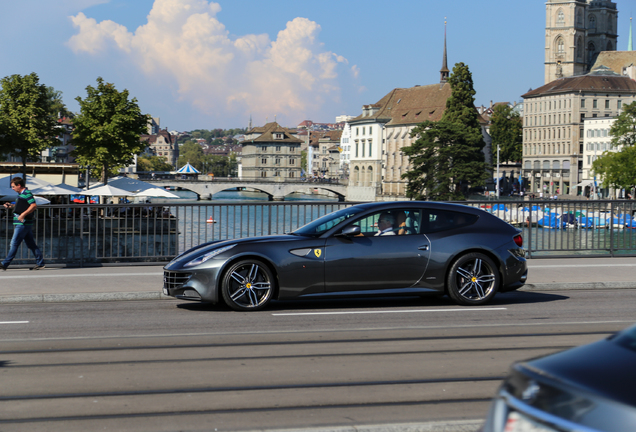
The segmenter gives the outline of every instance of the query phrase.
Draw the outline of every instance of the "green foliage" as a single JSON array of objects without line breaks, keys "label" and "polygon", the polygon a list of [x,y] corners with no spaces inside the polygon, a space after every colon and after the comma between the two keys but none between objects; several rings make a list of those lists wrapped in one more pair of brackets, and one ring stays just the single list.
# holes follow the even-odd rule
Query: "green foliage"
[{"label": "green foliage", "polygon": [[636,102],[624,106],[621,113],[611,127],[610,132],[613,147],[620,149],[617,151],[606,151],[592,163],[592,168],[595,174],[603,178],[603,187],[610,187],[616,189],[632,189],[636,184],[636,135]]},{"label": "green foliage", "polygon": [[204,153],[202,147],[197,143],[193,141],[186,141],[179,149],[178,167],[182,166],[189,162],[193,166],[197,169],[201,171],[203,166]]},{"label": "green foliage", "polygon": [[97,80],[97,88],[88,85],[86,98],[77,97],[81,110],[80,114],[74,119],[74,135],[73,142],[76,147],[72,154],[80,164],[101,167],[101,181],[106,184],[111,169],[132,164],[134,160],[134,155],[139,154],[144,150],[146,143],[140,141],[140,135],[146,132],[149,116],[142,114],[135,98],[129,101],[129,92],[126,90],[119,92],[112,83],[105,83],[100,76]]},{"label": "green foliage", "polygon": [[56,90],[52,87],[46,87],[48,101],[49,99],[50,106],[49,110],[51,115],[55,118],[60,118],[64,117],[69,118],[73,118],[74,114],[69,111],[68,110],[62,99],[62,92]]},{"label": "green foliage", "polygon": [[47,92],[47,87],[39,82],[38,74],[33,73],[24,76],[14,75],[3,78],[0,82],[2,87],[0,91],[0,153],[18,155],[23,161],[23,173],[26,173],[26,160],[39,160],[41,151],[49,147],[54,146],[59,142],[55,137],[59,132],[56,120],[51,114],[51,104]]},{"label": "green foliage", "polygon": [[408,198],[417,199],[448,200],[464,200],[470,187],[483,186],[488,176],[483,151],[485,144],[481,131],[478,114],[474,106],[474,94],[472,75],[465,64],[457,63],[449,80],[453,94],[447,99],[446,109],[440,122],[425,121],[411,131],[411,137],[419,137],[411,146],[401,149],[409,158],[412,169],[401,176],[408,181],[406,194]]},{"label": "green foliage", "polygon": [[613,124],[610,130],[610,134],[612,137],[612,145],[616,147],[623,145],[626,146],[634,146],[636,143],[636,102],[631,103],[623,106],[621,113]]},{"label": "green foliage", "polygon": [[520,162],[522,159],[522,120],[518,113],[507,105],[495,105],[491,119],[490,134],[493,140],[492,145],[493,161],[496,161],[497,144],[500,148],[500,161],[505,161]]},{"label": "green foliage", "polygon": [[419,125],[410,133],[419,137],[411,147],[403,147],[403,151],[408,157],[413,168],[402,176],[408,180],[407,193],[407,198],[416,199],[447,200],[465,200],[465,191],[462,185],[471,184],[483,184],[486,177],[483,154],[472,132],[461,124],[443,120],[437,122],[427,121]]},{"label": "green foliage", "polygon": [[175,168],[167,162],[165,157],[157,156],[139,156],[137,159],[137,171],[159,171],[163,172],[167,171],[171,171]]}]

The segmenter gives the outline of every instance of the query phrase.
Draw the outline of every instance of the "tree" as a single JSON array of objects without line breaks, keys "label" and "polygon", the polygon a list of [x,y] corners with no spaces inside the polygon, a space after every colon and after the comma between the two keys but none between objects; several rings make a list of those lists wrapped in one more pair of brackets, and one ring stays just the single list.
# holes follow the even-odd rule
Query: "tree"
[{"label": "tree", "polygon": [[453,200],[465,199],[469,187],[482,186],[488,176],[483,150],[485,144],[481,131],[478,114],[474,106],[474,94],[472,76],[467,66],[457,62],[449,79],[452,92],[446,103],[446,109],[442,118],[439,122],[426,121],[411,130],[411,137],[418,137],[413,145],[401,149],[409,158],[412,169],[401,176],[408,180],[406,197],[418,199]]},{"label": "tree", "polygon": [[38,74],[33,73],[24,76],[12,75],[1,80],[0,99],[0,151],[5,154],[14,154],[21,158],[23,175],[26,175],[26,160],[39,160],[41,152],[48,147],[56,145],[59,141],[55,138],[59,131],[55,118],[51,114],[51,105],[47,92],[47,87],[39,82]]},{"label": "tree", "polygon": [[140,141],[140,135],[146,132],[149,116],[142,114],[135,98],[129,101],[129,92],[126,90],[119,92],[112,83],[105,83],[100,76],[97,80],[97,89],[89,85],[86,89],[88,94],[86,98],[77,97],[81,110],[80,114],[74,118],[74,135],[73,142],[76,147],[72,154],[80,164],[98,167],[101,171],[101,182],[107,185],[108,175],[111,169],[132,164],[134,160],[134,155],[139,154],[144,150],[146,143]]},{"label": "tree", "polygon": [[522,159],[522,120],[519,114],[507,105],[495,105],[491,119],[490,134],[493,140],[492,145],[493,160],[496,160],[497,154],[497,146],[500,146],[500,161],[520,162]]},{"label": "tree", "polygon": [[62,92],[54,89],[54,88],[50,86],[46,88],[46,90],[50,105],[50,112],[53,117],[57,119],[60,118],[73,118],[74,114],[68,110],[62,99]]},{"label": "tree", "polygon": [[621,113],[611,127],[610,131],[612,147],[619,151],[606,151],[592,163],[592,168],[595,174],[603,178],[602,183],[604,187],[610,187],[616,189],[626,189],[631,190],[636,184],[636,165],[634,162],[636,159],[636,102],[624,106]]},{"label": "tree", "polygon": [[201,172],[203,168],[204,156],[202,147],[197,143],[193,141],[188,141],[182,145],[179,150],[178,166],[180,167],[188,163],[189,163]]},{"label": "tree", "polygon": [[174,167],[167,162],[165,157],[155,156],[139,156],[137,159],[137,171],[159,171],[163,172],[168,171],[172,171]]}]

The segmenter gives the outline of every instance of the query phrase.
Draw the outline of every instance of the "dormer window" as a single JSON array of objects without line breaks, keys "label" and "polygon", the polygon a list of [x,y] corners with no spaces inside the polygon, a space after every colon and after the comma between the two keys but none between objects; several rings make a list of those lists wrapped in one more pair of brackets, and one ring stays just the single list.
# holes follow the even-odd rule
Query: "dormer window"
[{"label": "dormer window", "polygon": [[274,135],[274,139],[275,139],[279,140],[284,139],[284,134],[282,133],[275,133]]}]

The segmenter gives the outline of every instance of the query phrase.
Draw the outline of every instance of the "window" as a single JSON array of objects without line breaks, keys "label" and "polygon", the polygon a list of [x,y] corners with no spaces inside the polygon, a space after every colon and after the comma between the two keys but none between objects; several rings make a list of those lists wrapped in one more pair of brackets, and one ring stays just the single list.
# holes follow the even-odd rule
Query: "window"
[{"label": "window", "polygon": [[369,133],[371,136],[372,132],[372,127],[369,127]]},{"label": "window", "polygon": [[294,153],[296,148],[294,147],[290,147],[289,149],[290,153]]},{"label": "window", "polygon": [[280,152],[281,150],[281,146],[276,146],[276,152]]},{"label": "window", "polygon": [[598,107],[598,103],[596,102],[598,102],[595,98],[593,101],[593,109],[597,109]]},{"label": "window", "polygon": [[267,148],[266,146],[262,146],[261,149],[262,152],[267,152]]},{"label": "window", "polygon": [[622,100],[617,100],[617,109],[619,109],[619,111],[622,107]]},{"label": "window", "polygon": [[262,178],[267,177],[267,172],[265,171],[261,171],[261,176]]},{"label": "window", "polygon": [[292,178],[296,177],[295,176],[295,174],[293,171],[289,173],[289,177]]},{"label": "window", "polygon": [[276,160],[275,158],[275,165],[280,165],[281,159],[277,158]]},{"label": "window", "polygon": [[565,17],[563,12],[560,8],[557,15],[557,26],[559,26],[561,27],[565,25]]},{"label": "window", "polygon": [[290,165],[295,165],[295,160],[294,158],[290,158]]},{"label": "window", "polygon": [[372,143],[370,140],[368,143],[368,153],[369,157],[372,157]]},{"label": "window", "polygon": [[267,159],[265,158],[264,157],[261,161],[262,165],[266,165],[267,163]]},{"label": "window", "polygon": [[564,55],[565,51],[564,47],[564,43],[563,39],[559,38],[557,42],[557,55]]},{"label": "window", "polygon": [[581,103],[580,106],[581,108],[585,108],[585,99],[581,99]]},{"label": "window", "polygon": [[355,149],[355,157],[357,158],[359,155],[359,144],[360,143],[356,142]]},{"label": "window", "polygon": [[362,146],[362,152],[361,157],[363,157],[364,159],[365,155],[365,146],[363,141]]},{"label": "window", "polygon": [[365,127],[363,127],[362,130],[362,135],[365,135]]},{"label": "window", "polygon": [[608,109],[610,108],[610,102],[609,100],[605,100],[605,108]]}]

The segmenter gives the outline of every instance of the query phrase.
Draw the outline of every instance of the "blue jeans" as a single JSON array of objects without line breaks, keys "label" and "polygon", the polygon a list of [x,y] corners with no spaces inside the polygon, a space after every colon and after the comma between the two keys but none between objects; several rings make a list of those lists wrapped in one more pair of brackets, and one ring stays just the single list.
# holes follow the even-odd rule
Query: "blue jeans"
[{"label": "blue jeans", "polygon": [[6,259],[1,263],[7,268],[14,258],[22,241],[25,241],[28,249],[32,251],[36,259],[36,264],[40,266],[44,265],[44,261],[42,253],[35,242],[33,236],[31,225],[18,225],[14,225],[14,231],[12,239],[10,243],[10,249]]}]

